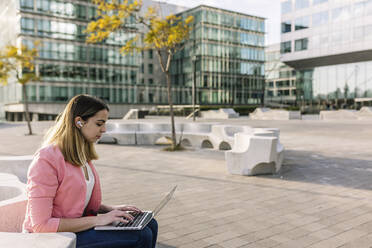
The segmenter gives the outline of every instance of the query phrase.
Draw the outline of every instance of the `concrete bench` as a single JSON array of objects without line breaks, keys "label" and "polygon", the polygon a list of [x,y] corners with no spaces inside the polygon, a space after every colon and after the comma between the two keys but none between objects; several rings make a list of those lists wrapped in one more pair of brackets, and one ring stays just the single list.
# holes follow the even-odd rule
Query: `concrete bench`
[{"label": "concrete bench", "polygon": [[215,148],[210,140],[210,135],[212,127],[212,124],[208,123],[183,123],[182,128],[182,139],[181,144],[188,146],[200,148]]},{"label": "concrete bench", "polygon": [[349,120],[355,120],[358,118],[356,110],[342,109],[340,110],[330,110],[320,111],[319,118],[321,120],[340,120],[344,119]]},{"label": "concrete bench", "polygon": [[321,120],[371,120],[372,118],[372,107],[368,107],[364,106],[358,111],[350,109],[330,110],[324,111],[320,111],[319,118]]},{"label": "concrete bench", "polygon": [[359,110],[357,114],[358,116],[358,120],[372,120],[372,107],[367,107],[365,106],[363,107]]},{"label": "concrete bench", "polygon": [[281,144],[280,139],[280,130],[277,128],[255,128],[254,131],[254,135],[257,136],[271,137],[275,137],[277,138],[276,153],[276,160],[275,158],[276,166],[276,171],[279,171],[281,167],[282,163],[284,159],[284,146]]},{"label": "concrete bench", "polygon": [[225,157],[228,171],[232,174],[243,175],[248,175],[271,174],[276,172],[281,168],[276,166],[277,158],[277,146],[278,138],[270,136],[258,136],[250,134],[242,133],[236,133],[234,137],[235,141],[232,151],[225,151]]},{"label": "concrete bench", "polygon": [[221,108],[217,110],[215,110],[201,111],[201,114],[202,118],[209,119],[224,119],[237,118],[239,117],[239,113],[237,113],[231,108]]},{"label": "concrete bench", "polygon": [[252,134],[254,130],[253,128],[249,126],[239,125],[213,125],[210,137],[212,141],[213,144],[220,150],[231,150],[234,144],[234,135],[237,133],[245,133]]},{"label": "concrete bench", "polygon": [[[165,137],[170,138],[171,136],[171,125],[167,123],[139,123],[138,125],[138,129],[136,133],[137,144],[140,145],[154,145],[160,138]],[[176,127],[176,132],[178,131],[179,132]]]},{"label": "concrete bench", "polygon": [[[254,128],[244,125],[224,125],[217,123],[176,123],[175,128],[177,139],[181,139],[181,144],[187,147],[206,148],[220,150],[230,150],[234,144],[234,133],[246,133],[251,134],[255,132],[270,132],[266,135],[270,136],[275,135],[279,139],[279,129],[266,129]],[[171,135],[171,128],[170,123],[155,123],[147,122],[137,123],[109,122],[107,125],[107,131],[98,142],[101,143],[115,143],[121,145],[155,145],[162,138],[170,139]]]},{"label": "concrete bench", "polygon": [[26,183],[27,181],[27,174],[28,168],[33,158],[33,155],[28,155],[24,156],[0,156],[0,172],[8,173],[17,176],[22,183]]},{"label": "concrete bench", "polygon": [[136,137],[136,133],[138,130],[138,124],[136,123],[125,123],[115,122],[111,122],[106,124],[106,131],[103,135],[99,141],[99,143],[107,143],[111,144],[128,145],[135,145],[137,144]]},{"label": "concrete bench", "polygon": [[273,110],[269,108],[256,108],[254,112],[252,112],[249,116],[250,119],[257,120],[284,120],[301,119],[301,115],[300,111],[290,111],[279,109],[281,110],[275,109]]},{"label": "concrete bench", "polygon": [[[76,235],[73,233],[22,233],[22,225],[25,217],[27,201],[25,180],[20,181],[19,177],[26,178],[28,167],[31,161],[31,156],[6,156],[0,157],[0,241],[0,247],[11,247],[16,248],[31,247],[40,248],[45,247],[58,248],[76,248]],[[16,174],[11,174],[8,172],[13,172]],[[12,164],[15,168],[12,169]]]}]

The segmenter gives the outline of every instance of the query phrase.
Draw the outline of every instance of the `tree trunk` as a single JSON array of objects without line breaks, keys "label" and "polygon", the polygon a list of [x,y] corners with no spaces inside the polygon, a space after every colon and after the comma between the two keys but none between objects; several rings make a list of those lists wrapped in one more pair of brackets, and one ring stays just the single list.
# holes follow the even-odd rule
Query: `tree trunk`
[{"label": "tree trunk", "polygon": [[265,105],[265,82],[264,80],[263,84],[261,96],[261,107],[264,107]]},{"label": "tree trunk", "polygon": [[234,107],[235,93],[235,84],[232,83],[231,88],[231,90],[230,103],[232,109]]},{"label": "tree trunk", "polygon": [[175,150],[177,142],[176,140],[175,125],[173,107],[173,103],[172,96],[171,85],[170,74],[168,70],[166,73],[167,84],[168,100],[168,101],[170,109],[171,124],[172,132],[172,150]]},{"label": "tree trunk", "polygon": [[25,84],[22,84],[22,89],[24,101],[25,106],[25,110],[24,115],[25,113],[25,118],[27,122],[29,132],[29,136],[30,135],[34,134],[32,132],[32,128],[31,128],[29,112],[28,105],[27,95],[26,86]]}]

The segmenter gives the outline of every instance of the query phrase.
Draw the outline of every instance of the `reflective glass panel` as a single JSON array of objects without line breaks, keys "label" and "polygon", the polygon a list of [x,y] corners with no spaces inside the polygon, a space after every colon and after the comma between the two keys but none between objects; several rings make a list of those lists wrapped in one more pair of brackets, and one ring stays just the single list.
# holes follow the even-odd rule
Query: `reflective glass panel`
[{"label": "reflective glass panel", "polygon": [[281,5],[281,10],[282,14],[284,14],[288,13],[292,11],[292,5],[291,0],[287,0],[289,1],[282,2]]},{"label": "reflective glass panel", "polygon": [[286,22],[282,22],[281,25],[281,32],[284,33],[291,32],[291,22],[289,21],[284,21]]},{"label": "reflective glass panel", "polygon": [[309,16],[302,16],[304,17],[300,17],[295,20],[295,30],[299,30],[309,28],[310,20]]},{"label": "reflective glass panel", "polygon": [[295,3],[295,8],[296,10],[309,7],[309,0],[296,0]]}]

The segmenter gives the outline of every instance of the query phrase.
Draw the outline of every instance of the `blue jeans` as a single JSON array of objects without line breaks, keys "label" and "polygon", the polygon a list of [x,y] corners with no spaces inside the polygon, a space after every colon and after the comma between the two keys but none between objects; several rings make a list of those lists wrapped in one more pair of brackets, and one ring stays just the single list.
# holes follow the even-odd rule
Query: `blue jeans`
[{"label": "blue jeans", "polygon": [[136,231],[98,231],[91,229],[84,231],[76,233],[77,239],[77,243],[76,247],[79,248],[129,248],[155,248],[157,237],[158,229],[158,225],[155,219],[152,219],[148,225],[144,229]]}]

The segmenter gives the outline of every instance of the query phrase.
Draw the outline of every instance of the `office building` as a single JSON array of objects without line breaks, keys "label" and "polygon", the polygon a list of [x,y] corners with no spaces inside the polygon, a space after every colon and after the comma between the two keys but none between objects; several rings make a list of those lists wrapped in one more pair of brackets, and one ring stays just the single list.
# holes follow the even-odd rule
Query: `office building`
[{"label": "office building", "polygon": [[317,106],[321,108],[346,108],[357,107],[372,104],[372,0],[282,0],[281,47],[281,60],[297,70],[297,101],[307,105]]},{"label": "office building", "polygon": [[265,79],[266,83],[265,90],[265,106],[272,107],[296,106],[296,71],[292,68],[280,61],[280,44],[274,44],[269,46],[265,50]]},{"label": "office building", "polygon": [[189,90],[195,81],[195,91],[196,104],[215,106],[235,106],[251,104],[260,105],[263,99],[264,85],[264,19],[262,18],[235,12],[202,5],[192,9],[185,11],[180,14],[184,18],[190,15],[194,16],[194,25],[189,39],[184,50],[175,56],[172,67],[172,79],[176,87],[180,86],[185,89],[178,97],[178,102],[188,104],[192,101],[192,92]]},{"label": "office building", "polygon": [[[84,31],[88,23],[96,18],[96,9],[90,0],[9,0],[0,3],[2,25],[0,47],[9,43],[26,45],[32,47],[35,40],[41,41],[42,45],[39,49],[39,56],[36,62],[36,71],[41,81],[31,82],[27,85],[28,98],[30,102],[30,111],[34,120],[53,119],[64,107],[69,98],[77,94],[85,93],[101,97],[110,104],[110,118],[121,118],[131,108],[149,108],[160,105],[167,105],[167,95],[165,78],[161,70],[155,53],[150,50],[123,56],[118,52],[124,41],[136,34],[118,33],[100,44],[87,44]],[[190,14],[196,15],[195,29],[186,45],[186,50],[180,53],[172,66],[174,104],[191,104],[191,93],[194,71],[196,75],[198,104],[234,104],[259,103],[261,89],[264,81],[263,69],[264,19],[205,6],[201,6],[191,10],[175,5],[149,1],[145,1],[144,7],[151,5],[160,6],[163,15],[178,13],[183,16]],[[8,86],[0,87],[0,111],[7,120],[23,120],[24,105],[20,85],[11,79]],[[196,70],[192,69],[192,58],[195,58]]]}]

